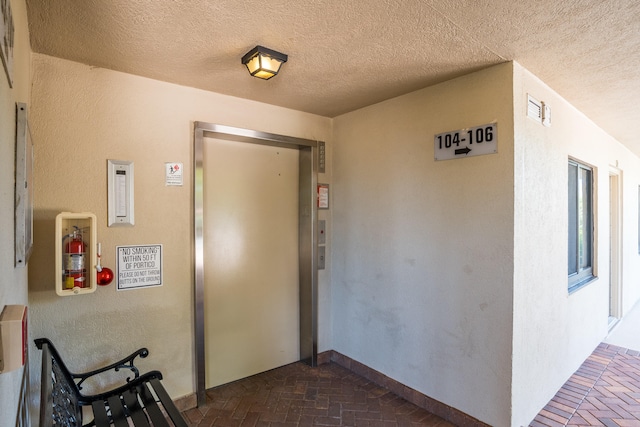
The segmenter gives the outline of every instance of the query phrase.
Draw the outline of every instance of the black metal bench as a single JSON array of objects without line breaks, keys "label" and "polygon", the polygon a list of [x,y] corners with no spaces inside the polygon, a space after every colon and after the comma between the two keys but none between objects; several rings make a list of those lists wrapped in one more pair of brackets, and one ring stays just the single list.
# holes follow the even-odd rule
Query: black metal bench
[{"label": "black metal bench", "polygon": [[[85,426],[106,427],[110,426],[121,427],[187,427],[187,424],[160,382],[162,375],[159,371],[153,371],[140,375],[133,362],[136,357],[146,358],[149,352],[145,347],[123,359],[108,366],[86,373],[76,374],[69,371],[51,342],[45,338],[35,339],[36,346],[42,350],[42,361],[40,427],[60,426],[69,427],[80,427]],[[133,372],[133,379],[127,377],[125,384],[109,391],[91,395],[81,393],[85,380],[98,374],[112,371],[116,372],[124,369]],[[83,408],[92,408],[93,420],[83,425]]]}]

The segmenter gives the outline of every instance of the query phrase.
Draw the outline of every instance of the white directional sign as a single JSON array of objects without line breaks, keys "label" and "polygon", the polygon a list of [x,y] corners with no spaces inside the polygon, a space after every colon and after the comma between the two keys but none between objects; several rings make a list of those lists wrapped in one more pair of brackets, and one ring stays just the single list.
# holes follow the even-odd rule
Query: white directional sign
[{"label": "white directional sign", "polygon": [[480,126],[452,131],[439,134],[434,136],[434,148],[435,160],[446,160],[488,154],[492,154],[497,153],[497,122]]}]

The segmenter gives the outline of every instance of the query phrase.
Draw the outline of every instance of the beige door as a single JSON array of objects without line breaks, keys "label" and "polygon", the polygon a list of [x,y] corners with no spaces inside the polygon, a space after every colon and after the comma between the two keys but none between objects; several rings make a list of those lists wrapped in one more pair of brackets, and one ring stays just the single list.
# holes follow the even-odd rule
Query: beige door
[{"label": "beige door", "polygon": [[206,387],[210,388],[299,360],[298,233],[298,150],[209,138],[205,138],[204,147],[204,290],[206,374]]}]

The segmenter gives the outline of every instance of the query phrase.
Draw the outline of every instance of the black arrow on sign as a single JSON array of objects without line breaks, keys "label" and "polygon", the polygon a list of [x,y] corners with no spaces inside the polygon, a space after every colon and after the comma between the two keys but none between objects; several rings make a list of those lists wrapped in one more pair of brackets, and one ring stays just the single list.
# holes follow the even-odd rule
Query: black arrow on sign
[{"label": "black arrow on sign", "polygon": [[472,151],[470,148],[466,147],[462,149],[456,149],[455,151],[455,155],[465,154],[465,155]]}]

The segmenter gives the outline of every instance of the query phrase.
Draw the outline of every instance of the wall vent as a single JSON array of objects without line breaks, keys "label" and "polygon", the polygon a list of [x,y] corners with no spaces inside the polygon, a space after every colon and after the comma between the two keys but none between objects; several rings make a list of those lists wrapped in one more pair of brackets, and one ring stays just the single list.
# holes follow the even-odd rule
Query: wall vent
[{"label": "wall vent", "polygon": [[528,117],[538,122],[542,123],[542,103],[528,94],[527,107],[527,117]]}]

